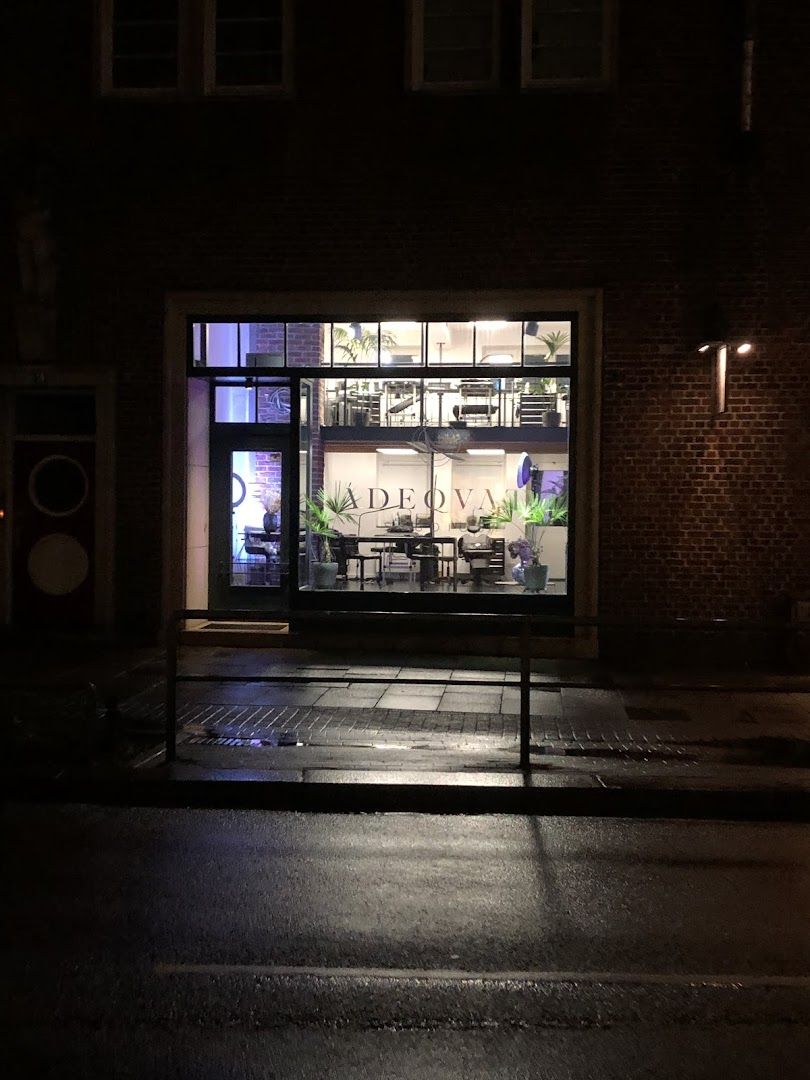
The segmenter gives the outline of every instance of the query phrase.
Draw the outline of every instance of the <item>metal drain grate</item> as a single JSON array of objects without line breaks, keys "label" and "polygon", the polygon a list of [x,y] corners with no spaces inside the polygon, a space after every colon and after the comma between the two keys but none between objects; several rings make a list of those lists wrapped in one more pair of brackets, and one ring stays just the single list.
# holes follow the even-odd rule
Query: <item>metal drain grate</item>
[{"label": "metal drain grate", "polygon": [[286,733],[271,733],[265,738],[247,738],[207,735],[192,736],[184,741],[188,745],[231,747],[280,747],[305,745],[294,734]]}]

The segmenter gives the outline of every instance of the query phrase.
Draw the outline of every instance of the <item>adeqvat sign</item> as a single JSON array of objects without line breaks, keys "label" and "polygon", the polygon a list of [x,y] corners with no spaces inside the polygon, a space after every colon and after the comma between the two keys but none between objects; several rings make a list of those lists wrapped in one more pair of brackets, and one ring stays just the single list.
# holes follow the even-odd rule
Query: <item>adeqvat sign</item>
[{"label": "adeqvat sign", "polygon": [[[427,511],[444,509],[447,502],[447,492],[435,487],[417,495],[417,489],[409,487],[401,487],[390,490],[382,487],[370,487],[357,494],[349,483],[347,493],[353,510],[380,510],[391,509],[414,510],[424,507]],[[507,492],[499,494],[488,488],[478,490],[471,488],[453,488],[452,493],[461,511],[474,512],[492,512]],[[363,499],[367,490],[368,498],[364,505]]]}]

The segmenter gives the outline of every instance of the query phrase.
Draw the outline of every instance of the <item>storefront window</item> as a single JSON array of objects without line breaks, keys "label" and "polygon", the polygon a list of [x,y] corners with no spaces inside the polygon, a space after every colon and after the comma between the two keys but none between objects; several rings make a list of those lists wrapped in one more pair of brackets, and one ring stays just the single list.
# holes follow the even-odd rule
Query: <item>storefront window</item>
[{"label": "storefront window", "polygon": [[194,322],[191,328],[191,368],[360,368],[466,367],[497,368],[570,364],[572,353],[572,321],[534,319],[523,320],[489,319],[482,320],[303,322],[288,321]]},{"label": "storefront window", "polygon": [[568,593],[567,566],[569,472],[568,421],[570,378],[447,379],[333,379],[316,381],[315,397],[319,403],[319,455],[311,460],[311,494],[302,518],[310,558],[302,589],[375,592],[504,593],[542,592],[554,596]]},{"label": "storefront window", "polygon": [[[227,322],[196,321],[190,326],[189,375],[210,379],[211,467],[212,514],[208,558],[212,588],[224,579],[220,568],[230,559],[229,588],[250,601],[249,585],[286,589],[289,580],[302,592],[328,594],[337,592],[377,594],[381,607],[396,605],[396,593],[445,595],[432,606],[453,609],[455,595],[570,597],[569,521],[573,482],[570,442],[575,382],[576,322],[570,317],[491,318],[357,321],[261,319]],[[297,529],[289,515],[265,521],[260,495],[286,505],[292,491],[298,499]],[[236,484],[229,538],[224,521],[230,475]],[[318,600],[301,597],[302,606],[318,606]]]}]

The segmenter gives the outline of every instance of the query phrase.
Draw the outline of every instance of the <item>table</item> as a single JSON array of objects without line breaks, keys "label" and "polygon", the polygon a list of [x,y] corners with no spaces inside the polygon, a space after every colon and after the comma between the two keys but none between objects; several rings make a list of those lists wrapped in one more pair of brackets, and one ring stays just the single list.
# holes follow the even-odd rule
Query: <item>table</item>
[{"label": "table", "polygon": [[392,546],[397,544],[405,546],[405,553],[411,558],[415,558],[420,564],[420,590],[423,591],[427,580],[428,559],[443,559],[444,555],[412,555],[410,549],[420,544],[445,546],[450,544],[452,552],[453,578],[453,591],[457,592],[457,567],[458,555],[456,538],[451,536],[438,536],[426,534],[398,533],[390,534],[357,536],[358,545],[364,543],[380,546],[384,549],[386,545]]}]

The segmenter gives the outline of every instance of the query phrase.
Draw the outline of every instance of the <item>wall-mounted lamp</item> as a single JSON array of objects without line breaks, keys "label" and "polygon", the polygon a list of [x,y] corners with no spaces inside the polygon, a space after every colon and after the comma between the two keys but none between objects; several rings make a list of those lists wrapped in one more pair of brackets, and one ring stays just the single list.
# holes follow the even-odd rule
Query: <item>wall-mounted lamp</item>
[{"label": "wall-mounted lamp", "polygon": [[737,355],[746,355],[752,352],[753,346],[750,342],[729,343],[725,341],[709,341],[701,344],[697,351],[702,354],[714,351],[713,375],[714,412],[719,415],[727,412],[728,382],[728,364],[729,350],[733,348]]}]

